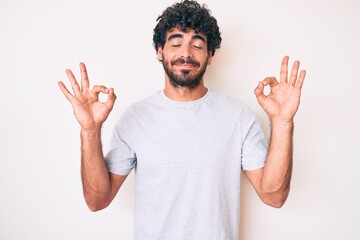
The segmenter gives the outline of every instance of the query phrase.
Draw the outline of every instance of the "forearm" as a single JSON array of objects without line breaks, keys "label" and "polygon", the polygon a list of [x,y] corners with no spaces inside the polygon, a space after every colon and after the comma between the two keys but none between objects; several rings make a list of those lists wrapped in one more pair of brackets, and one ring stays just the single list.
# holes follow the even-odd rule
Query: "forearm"
[{"label": "forearm", "polygon": [[111,189],[109,174],[103,157],[101,141],[101,131],[100,127],[96,129],[91,131],[87,131],[81,130],[81,175],[83,186],[83,191],[86,202],[90,209],[94,211],[101,209],[107,206],[110,193]]},{"label": "forearm", "polygon": [[[268,77],[259,82],[255,90],[255,94],[260,105],[271,119],[272,129],[270,144],[268,153],[264,168],[249,172],[247,175],[254,186],[261,199],[266,203],[275,207],[281,207],[285,201],[289,192],[292,168],[293,132],[294,125],[293,120],[300,103],[301,90],[306,74],[306,70],[301,70],[298,76],[300,61],[295,61],[291,70],[290,76],[288,76],[288,65],[289,57],[285,56],[281,64],[280,77],[280,82],[274,77]],[[270,86],[270,93],[266,95],[264,93],[265,86]]]},{"label": "forearm", "polygon": [[292,147],[293,130],[294,126],[293,122],[272,121],[272,127],[271,138],[268,155],[266,161],[263,171],[263,175],[261,181],[261,185],[264,192],[268,193],[279,194],[286,198],[289,190],[291,177],[292,165]]}]

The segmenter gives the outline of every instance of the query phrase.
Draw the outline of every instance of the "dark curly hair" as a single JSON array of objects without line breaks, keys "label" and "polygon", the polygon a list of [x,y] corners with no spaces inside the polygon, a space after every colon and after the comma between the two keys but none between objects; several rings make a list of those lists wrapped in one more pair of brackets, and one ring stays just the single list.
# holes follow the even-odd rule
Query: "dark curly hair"
[{"label": "dark curly hair", "polygon": [[205,5],[201,6],[200,4],[195,1],[189,0],[184,0],[169,7],[162,12],[162,15],[159,16],[156,21],[159,21],[154,29],[153,39],[153,43],[156,51],[158,51],[159,46],[164,47],[166,40],[166,35],[169,30],[175,27],[178,27],[183,30],[189,29],[193,29],[197,32],[203,33],[207,38],[207,45],[208,51],[212,53],[214,57],[215,49],[220,48],[221,41],[222,39],[220,35],[219,28],[217,24],[217,20],[212,16],[209,9]]}]

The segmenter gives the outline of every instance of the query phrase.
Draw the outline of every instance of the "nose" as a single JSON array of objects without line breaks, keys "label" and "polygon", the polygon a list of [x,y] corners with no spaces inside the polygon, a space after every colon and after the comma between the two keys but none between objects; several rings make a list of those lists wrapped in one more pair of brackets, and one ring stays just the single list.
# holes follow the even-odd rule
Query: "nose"
[{"label": "nose", "polygon": [[181,53],[181,57],[186,59],[188,58],[192,58],[192,50],[190,45],[188,44],[183,44],[182,46]]}]

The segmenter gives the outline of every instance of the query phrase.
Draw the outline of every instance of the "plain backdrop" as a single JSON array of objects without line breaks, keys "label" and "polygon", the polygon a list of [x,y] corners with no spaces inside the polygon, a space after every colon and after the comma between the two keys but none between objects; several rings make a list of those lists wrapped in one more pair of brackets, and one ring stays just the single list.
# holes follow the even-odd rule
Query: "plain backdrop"
[{"label": "plain backdrop", "polygon": [[[79,127],[73,115],[71,107],[57,86],[58,80],[63,80],[69,86],[65,73],[65,68],[70,68],[79,76],[78,62],[83,61],[87,64],[91,84],[102,84],[114,88],[118,98],[114,109],[103,128],[103,149],[107,152],[111,131],[124,110],[133,103],[164,87],[164,75],[162,67],[157,60],[152,44],[152,33],[158,15],[174,1],[72,0],[55,1],[35,0],[0,0],[0,229],[0,240],[34,239],[38,240],[91,239],[112,239],[131,240],[133,235],[134,173],[129,176],[113,203],[105,210],[95,213],[89,212],[83,199],[80,177],[80,154]],[[246,178],[242,177],[241,234],[241,240],[319,240],[353,240],[360,239],[360,163],[359,150],[360,118],[359,114],[360,60],[360,2],[356,0],[305,0],[301,1],[283,0],[221,0],[207,0],[207,4],[218,21],[223,37],[222,47],[216,53],[206,75],[207,86],[248,104],[259,120],[267,136],[270,132],[268,118],[257,103],[253,91],[259,81],[268,76],[278,76],[282,57],[289,54],[291,63],[298,58],[308,73],[303,89],[301,105],[295,120],[294,145],[294,164],[291,194],[282,209],[274,209],[261,203]]]}]

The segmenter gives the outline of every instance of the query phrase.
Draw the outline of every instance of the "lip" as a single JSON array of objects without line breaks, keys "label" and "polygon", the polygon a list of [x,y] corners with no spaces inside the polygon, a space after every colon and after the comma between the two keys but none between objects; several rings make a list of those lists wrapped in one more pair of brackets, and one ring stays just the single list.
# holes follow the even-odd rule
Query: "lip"
[{"label": "lip", "polygon": [[175,66],[183,69],[192,69],[197,67],[193,64],[189,64],[185,63],[186,64],[175,64]]}]

